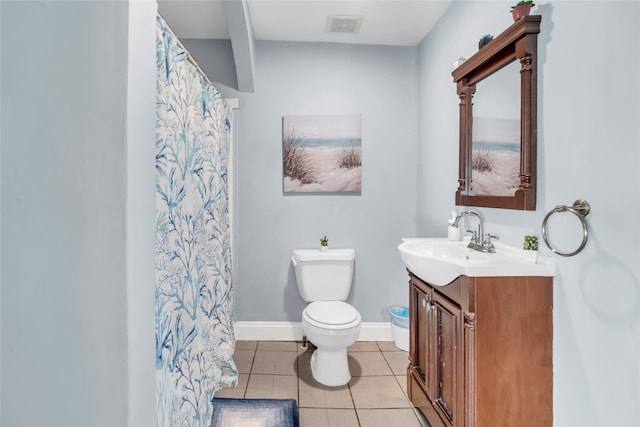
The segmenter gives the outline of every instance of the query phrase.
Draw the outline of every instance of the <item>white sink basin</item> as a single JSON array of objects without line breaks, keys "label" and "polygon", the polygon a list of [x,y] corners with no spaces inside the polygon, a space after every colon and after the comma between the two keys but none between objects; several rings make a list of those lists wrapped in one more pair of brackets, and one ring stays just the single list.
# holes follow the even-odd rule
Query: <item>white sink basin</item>
[{"label": "white sink basin", "polygon": [[445,238],[405,238],[398,248],[401,256],[408,269],[418,277],[432,285],[441,286],[447,285],[461,275],[472,277],[517,276],[555,276],[555,263],[552,257],[538,255],[531,251],[525,251],[495,242],[496,253],[490,254],[481,252],[467,248],[467,241],[451,241]]}]

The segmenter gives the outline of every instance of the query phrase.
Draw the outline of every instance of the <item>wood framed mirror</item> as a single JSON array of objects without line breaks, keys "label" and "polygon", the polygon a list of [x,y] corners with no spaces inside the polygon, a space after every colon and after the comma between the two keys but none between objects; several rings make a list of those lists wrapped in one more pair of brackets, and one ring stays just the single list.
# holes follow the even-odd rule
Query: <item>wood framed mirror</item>
[{"label": "wood framed mirror", "polygon": [[459,149],[459,173],[456,205],[525,210],[536,210],[537,128],[537,37],[540,28],[541,16],[531,15],[520,19],[495,38],[452,72],[460,100]]}]

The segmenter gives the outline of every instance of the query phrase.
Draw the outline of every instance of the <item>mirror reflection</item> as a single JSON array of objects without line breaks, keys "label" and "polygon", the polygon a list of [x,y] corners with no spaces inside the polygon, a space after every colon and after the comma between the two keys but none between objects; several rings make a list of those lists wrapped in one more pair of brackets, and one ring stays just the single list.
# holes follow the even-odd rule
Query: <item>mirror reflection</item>
[{"label": "mirror reflection", "polygon": [[513,196],[520,184],[520,99],[519,95],[520,83],[519,62],[514,61],[484,80],[477,84],[477,91],[473,98],[472,151],[470,168],[471,172],[471,183],[468,194],[477,195]]}]

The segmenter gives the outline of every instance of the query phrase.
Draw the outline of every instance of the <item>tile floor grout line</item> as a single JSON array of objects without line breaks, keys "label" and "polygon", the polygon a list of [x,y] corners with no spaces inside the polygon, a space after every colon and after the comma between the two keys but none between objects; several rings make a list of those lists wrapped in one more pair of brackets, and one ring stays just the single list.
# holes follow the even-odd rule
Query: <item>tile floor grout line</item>
[{"label": "tile floor grout line", "polygon": [[352,385],[348,384],[349,393],[351,398],[354,409],[355,417],[356,415],[356,420],[358,424],[359,427],[362,427],[360,421],[357,410],[355,400],[353,396],[353,394],[351,390],[351,386]]},{"label": "tile floor grout line", "polygon": [[[390,371],[392,376],[395,378],[395,374],[393,370],[393,368],[390,363],[385,356],[383,351],[380,351],[381,354]],[[397,383],[397,378],[396,381]]]},{"label": "tile floor grout line", "polygon": [[300,417],[300,354],[297,350],[298,350],[298,341],[296,341],[296,380],[297,395],[298,417]]},{"label": "tile floor grout line", "polygon": [[249,373],[247,379],[247,383],[244,392],[243,398],[246,399],[247,394],[249,390],[249,386],[252,374],[253,374],[253,369],[256,357],[257,357],[257,349],[260,341],[256,341],[256,345],[254,349],[253,350],[253,356],[251,360],[251,365],[249,369]]}]

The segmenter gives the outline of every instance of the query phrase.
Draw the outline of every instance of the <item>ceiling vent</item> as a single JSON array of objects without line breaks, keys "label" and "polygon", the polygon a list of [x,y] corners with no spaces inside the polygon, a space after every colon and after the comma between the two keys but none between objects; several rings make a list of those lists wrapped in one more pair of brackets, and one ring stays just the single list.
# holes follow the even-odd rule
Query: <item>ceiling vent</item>
[{"label": "ceiling vent", "polygon": [[358,34],[363,18],[363,16],[342,15],[335,15],[331,16],[328,16],[327,27],[327,33],[345,33]]}]

